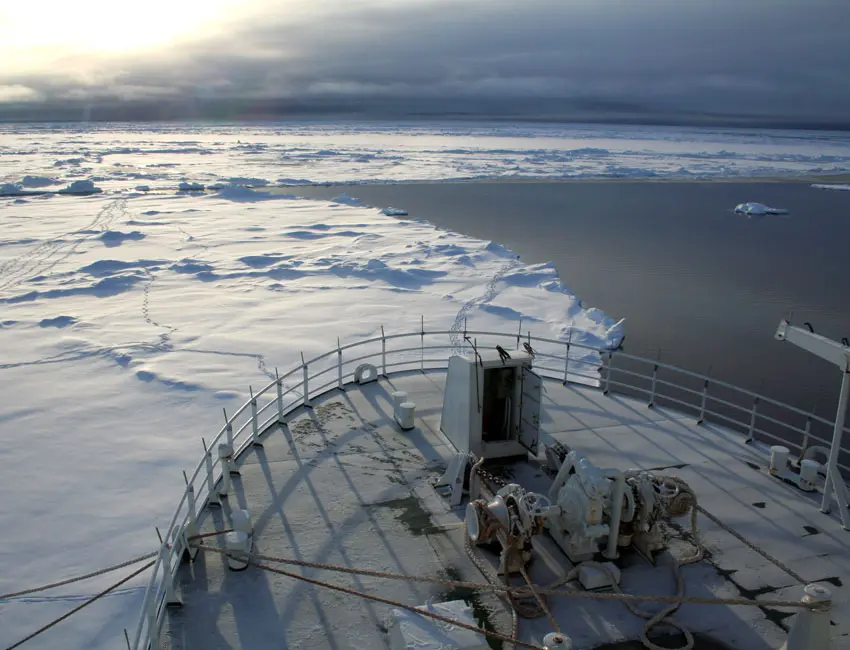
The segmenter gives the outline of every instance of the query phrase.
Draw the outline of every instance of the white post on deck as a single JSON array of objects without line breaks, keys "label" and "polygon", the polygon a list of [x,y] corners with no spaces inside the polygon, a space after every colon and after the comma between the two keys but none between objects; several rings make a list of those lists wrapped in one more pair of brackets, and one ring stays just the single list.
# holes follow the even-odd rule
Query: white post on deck
[{"label": "white post on deck", "polygon": [[[199,541],[196,539],[191,539],[200,533],[197,523],[197,508],[193,484],[187,484],[186,490],[187,492],[187,499],[189,512],[187,521],[184,528],[186,548],[189,554],[190,559],[193,560],[197,556]],[[184,471],[184,478],[186,477]]]},{"label": "white post on deck", "polygon": [[213,471],[213,464],[211,451],[207,447],[204,439],[202,438],[205,454],[206,477],[208,492],[208,504],[211,506],[216,506],[220,505],[220,501],[218,495],[215,490],[215,481]]},{"label": "white post on deck", "polygon": [[710,382],[707,378],[704,383],[701,399],[700,414],[696,424],[700,425],[704,423],[706,407],[707,399],[707,395],[709,387]]},{"label": "white post on deck", "polygon": [[381,354],[382,360],[382,371],[381,373],[383,377],[387,377],[386,364],[386,339],[383,325],[382,324],[381,329],[382,337],[381,335],[382,350]]},{"label": "white post on deck", "polygon": [[279,376],[278,370],[279,369],[275,368],[276,386],[276,394],[278,417],[278,423],[284,423],[283,398],[283,391],[282,382]]},{"label": "white post on deck", "polygon": [[648,404],[648,408],[653,408],[656,394],[657,376],[659,368],[658,364],[654,364],[652,373],[651,382],[651,387],[649,400]]},{"label": "white post on deck", "polygon": [[157,608],[152,593],[148,599],[147,605],[148,635],[150,643],[150,650],[160,650],[161,647],[160,642],[159,626],[156,613]]},{"label": "white post on deck", "polygon": [[167,543],[163,541],[160,546],[160,561],[163,571],[163,578],[165,585],[166,598],[165,601],[167,607],[177,607],[182,606],[182,602],[176,594],[174,587],[174,575],[171,569],[170,554],[170,550]]},{"label": "white post on deck", "polygon": [[226,408],[223,407],[223,411],[225,422],[225,426],[226,440],[228,445],[233,446],[233,431],[232,422],[230,422],[226,414]]},{"label": "white post on deck", "polygon": [[249,388],[251,398],[250,402],[252,433],[252,444],[256,446],[262,446],[259,441],[258,415],[257,400],[254,395],[252,387],[250,385]]},{"label": "white post on deck", "polygon": [[340,340],[338,336],[338,361],[337,365],[338,382],[338,389],[343,390],[343,354],[341,349]]},{"label": "white post on deck", "polygon": [[572,330],[570,326],[568,334],[568,339],[566,343],[565,357],[564,376],[563,383],[565,386],[568,382],[569,357],[571,344]]},{"label": "white post on deck", "polygon": [[841,449],[841,445],[848,401],[850,394],[850,347],[816,334],[809,324],[808,329],[793,326],[786,320],[782,320],[774,336],[777,340],[790,342],[812,353],[837,365],[842,372],[842,380],[829,457],[821,507],[821,511],[825,513],[830,512],[833,494],[838,503],[842,525],[845,530],[850,530],[850,513],[848,513],[848,503],[850,496],[843,478],[838,468],[838,459]]},{"label": "white post on deck", "polygon": [[309,398],[309,384],[308,367],[305,362],[303,352],[301,352],[302,367],[303,383],[302,392],[303,390],[303,405],[306,407],[310,407]]},{"label": "white post on deck", "polygon": [[424,325],[424,313],[421,317],[420,342],[420,370],[424,373],[424,338],[425,334]]}]

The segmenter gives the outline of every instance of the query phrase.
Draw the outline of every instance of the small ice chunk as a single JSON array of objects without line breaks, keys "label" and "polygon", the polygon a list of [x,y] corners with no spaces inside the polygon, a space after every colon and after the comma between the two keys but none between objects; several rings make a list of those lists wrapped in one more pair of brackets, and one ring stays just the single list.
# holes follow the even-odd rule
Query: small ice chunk
[{"label": "small ice chunk", "polygon": [[61,182],[56,179],[46,177],[26,175],[21,181],[21,185],[24,187],[33,188],[40,188],[58,184]]},{"label": "small ice chunk", "polygon": [[280,178],[276,180],[277,184],[282,186],[301,185],[312,185],[313,183],[311,180],[302,178]]},{"label": "small ice chunk", "polygon": [[5,183],[0,185],[0,196],[14,196],[18,195],[22,193],[22,189],[20,183]]},{"label": "small ice chunk", "polygon": [[147,185],[139,185],[135,187],[136,192],[137,191],[146,192],[149,192],[151,188]]},{"label": "small ice chunk", "polygon": [[183,181],[178,185],[178,191],[183,192],[198,192],[202,191],[206,188],[203,184]]},{"label": "small ice chunk", "polygon": [[403,209],[399,209],[391,207],[387,207],[382,210],[382,213],[387,216],[406,216],[410,213]]},{"label": "small ice chunk", "polygon": [[754,215],[764,215],[769,214],[780,215],[789,213],[786,209],[774,208],[755,202],[748,202],[739,204],[735,208],[735,212],[739,214]]},{"label": "small ice chunk", "polygon": [[332,201],[336,203],[349,205],[352,206],[361,206],[363,205],[362,201],[356,198],[350,196],[344,192],[343,193],[333,198]]},{"label": "small ice chunk", "polygon": [[100,188],[96,187],[94,183],[90,180],[79,180],[73,182],[63,189],[58,192],[62,194],[90,194],[103,192]]}]

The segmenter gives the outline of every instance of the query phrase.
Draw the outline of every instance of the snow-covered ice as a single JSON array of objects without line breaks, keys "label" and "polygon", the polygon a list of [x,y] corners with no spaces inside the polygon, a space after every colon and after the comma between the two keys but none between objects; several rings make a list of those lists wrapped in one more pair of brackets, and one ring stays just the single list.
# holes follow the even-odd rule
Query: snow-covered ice
[{"label": "snow-covered ice", "polygon": [[746,202],[737,205],[734,210],[737,214],[744,214],[752,216],[769,214],[774,215],[783,215],[788,214],[788,210],[779,208],[773,208],[757,202]]},{"label": "snow-covered ice", "polygon": [[384,208],[382,211],[383,214],[389,216],[407,216],[408,212],[403,209],[397,208],[391,207]]},{"label": "snow-covered ice", "polygon": [[72,182],[66,187],[58,191],[59,194],[89,194],[102,192],[102,189],[97,187],[91,180],[78,180]]},{"label": "snow-covered ice", "polygon": [[812,187],[818,189],[823,189],[841,191],[850,191],[850,185],[846,184],[813,184]]},{"label": "snow-covered ice", "polygon": [[614,178],[707,178],[850,173],[850,133],[643,126],[560,125],[335,123],[309,124],[233,125],[134,125],[132,129],[112,124],[45,125],[0,125],[0,183],[19,183],[24,176],[58,181],[48,191],[81,179],[92,180],[106,191],[129,190],[141,184],[156,190],[175,191],[182,182],[191,186],[217,184],[298,186],[307,184],[397,182],[416,180]]},{"label": "snow-covered ice", "polygon": [[[231,183],[214,194],[104,194],[85,197],[57,195],[17,204],[11,198],[0,201],[0,332],[4,353],[0,363],[0,422],[5,433],[0,453],[6,497],[0,506],[2,529],[0,594],[79,574],[150,551],[157,543],[154,527],[167,525],[183,485],[181,470],[193,467],[202,453],[200,437],[213,435],[220,425],[222,407],[233,410],[247,398],[248,387],[266,384],[277,366],[286,369],[337,344],[377,335],[382,324],[388,333],[418,330],[421,313],[428,329],[451,329],[468,320],[470,328],[516,331],[519,319],[536,334],[596,345],[617,345],[624,326],[594,309],[587,309],[565,288],[552,264],[525,265],[515,253],[498,244],[439,229],[423,221],[383,215],[378,209],[336,201],[328,202],[282,197]],[[121,644],[122,628],[134,626],[145,582],[137,579],[28,644],[33,649],[62,647],[115,648]],[[0,604],[0,646],[5,647],[117,579],[108,576]]]}]

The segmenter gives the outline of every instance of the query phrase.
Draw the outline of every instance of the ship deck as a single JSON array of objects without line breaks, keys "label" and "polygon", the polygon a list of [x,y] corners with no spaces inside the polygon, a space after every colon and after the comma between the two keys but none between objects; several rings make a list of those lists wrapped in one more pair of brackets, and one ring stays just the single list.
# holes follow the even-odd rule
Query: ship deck
[{"label": "ship deck", "polygon": [[[395,374],[373,383],[331,390],[262,433],[261,443],[241,453],[232,489],[220,508],[205,508],[201,516],[201,533],[227,529],[232,509],[247,508],[253,516],[256,553],[348,567],[484,583],[483,577],[464,551],[463,507],[451,509],[428,481],[440,475],[455,451],[439,431],[445,370]],[[545,380],[540,442],[561,441],[603,467],[656,469],[683,477],[696,492],[701,506],[809,582],[822,582],[833,591],[832,627],[835,650],[850,650],[850,594],[844,584],[850,577],[849,535],[834,516],[820,513],[813,497],[768,475],[765,448],[746,444],[742,435],[710,422],[698,426],[692,416],[591,388]],[[176,586],[184,605],[168,613],[161,641],[163,648],[184,650],[316,648],[386,648],[392,608],[251,566],[246,571],[230,572],[222,555],[202,550],[194,562],[182,564]],[[687,596],[742,597],[757,600],[798,600],[803,594],[799,582],[706,517],[699,517],[700,536],[708,552],[704,561],[682,568]],[[675,617],[698,636],[696,649],[727,647],[754,650],[780,647],[795,610],[767,607],[735,607],[685,603]],[[510,618],[503,602],[491,593],[279,565],[282,569],[415,606],[460,598],[471,603],[479,623],[509,634]],[[577,650],[637,639],[644,621],[630,613],[621,602],[550,597],[548,605]],[[662,554],[655,566],[636,554],[624,553],[619,560],[624,592],[674,595],[675,587],[669,554]],[[416,429],[403,433],[393,422],[391,392],[404,389],[416,406]],[[545,490],[547,478],[536,460],[530,459],[503,468],[525,486]],[[546,619],[520,619],[519,638],[538,644],[551,629]],[[543,585],[555,575],[552,562],[538,561],[531,565],[531,579]],[[210,536],[203,543],[223,547],[223,539]],[[688,552],[684,543],[671,547],[673,554]],[[541,540],[554,559],[561,551]],[[648,602],[641,607],[657,610],[661,605]]]}]

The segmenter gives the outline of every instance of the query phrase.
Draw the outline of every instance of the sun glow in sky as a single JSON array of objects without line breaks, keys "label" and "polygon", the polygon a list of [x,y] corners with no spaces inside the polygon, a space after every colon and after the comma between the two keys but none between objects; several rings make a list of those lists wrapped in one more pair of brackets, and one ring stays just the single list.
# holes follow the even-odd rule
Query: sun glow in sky
[{"label": "sun glow in sky", "polygon": [[0,0],[0,52],[17,58],[50,56],[85,53],[117,53],[160,46],[179,39],[199,35],[213,23],[221,20],[225,11],[238,6],[238,0],[145,0],[141,2],[128,2],[124,0],[34,0],[12,3],[7,0]]}]

